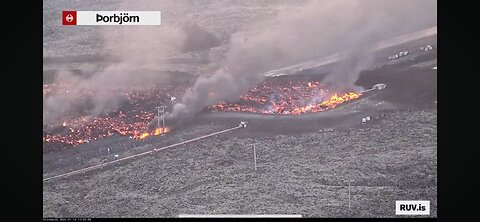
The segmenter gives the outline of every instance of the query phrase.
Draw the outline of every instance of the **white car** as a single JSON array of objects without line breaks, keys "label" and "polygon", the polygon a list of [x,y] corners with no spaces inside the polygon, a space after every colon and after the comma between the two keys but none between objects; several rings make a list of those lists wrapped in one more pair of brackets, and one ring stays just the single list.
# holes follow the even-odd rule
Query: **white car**
[{"label": "white car", "polygon": [[248,123],[249,122],[243,121],[241,121],[239,125],[241,127],[246,128]]},{"label": "white car", "polygon": [[372,88],[376,90],[381,90],[385,88],[386,88],[386,84],[382,83],[380,83],[375,85],[372,87]]}]

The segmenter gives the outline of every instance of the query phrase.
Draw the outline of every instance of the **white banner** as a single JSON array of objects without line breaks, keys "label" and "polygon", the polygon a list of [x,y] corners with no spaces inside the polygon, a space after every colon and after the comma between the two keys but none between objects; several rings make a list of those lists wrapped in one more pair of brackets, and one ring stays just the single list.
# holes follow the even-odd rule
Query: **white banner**
[{"label": "white banner", "polygon": [[64,25],[161,25],[161,11],[63,11],[63,16],[62,20]]}]

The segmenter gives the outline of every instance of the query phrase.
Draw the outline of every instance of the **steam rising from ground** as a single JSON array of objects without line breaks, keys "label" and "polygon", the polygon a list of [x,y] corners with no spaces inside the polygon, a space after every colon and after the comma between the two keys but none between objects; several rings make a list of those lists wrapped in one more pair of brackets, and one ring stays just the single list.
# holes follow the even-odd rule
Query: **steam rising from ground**
[{"label": "steam rising from ground", "polygon": [[253,85],[260,83],[263,79],[262,73],[317,57],[340,51],[345,51],[351,56],[348,60],[335,68],[333,73],[326,79],[327,83],[342,90],[350,90],[355,88],[354,84],[361,70],[368,67],[372,58],[369,50],[375,44],[387,38],[428,27],[436,24],[436,1],[413,0],[401,1],[361,0],[334,0],[330,1],[313,1],[301,6],[285,8],[279,11],[278,15],[269,27],[254,25],[243,31],[233,35],[230,44],[230,49],[222,63],[223,67],[215,72],[212,76],[199,78],[194,86],[182,99],[181,103],[175,105],[172,113],[166,116],[170,118],[188,119],[207,106],[213,105],[221,101],[229,102],[238,99],[240,95]]}]

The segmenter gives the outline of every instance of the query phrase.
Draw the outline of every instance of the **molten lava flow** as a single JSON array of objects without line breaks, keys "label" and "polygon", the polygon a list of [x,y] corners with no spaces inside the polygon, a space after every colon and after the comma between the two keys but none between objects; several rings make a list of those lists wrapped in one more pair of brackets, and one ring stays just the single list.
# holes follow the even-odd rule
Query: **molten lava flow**
[{"label": "molten lava flow", "polygon": [[137,138],[142,139],[143,139],[147,137],[148,135],[149,137],[149,133],[147,132],[145,133],[143,133]]},{"label": "molten lava flow", "polygon": [[134,139],[144,139],[150,136],[156,136],[162,134],[168,133],[171,130],[167,127],[163,128],[158,128],[151,132],[138,133],[134,135]]},{"label": "molten lava flow", "polygon": [[[111,112],[92,117],[88,117],[78,109],[67,113],[61,118],[48,123],[44,123],[43,141],[45,150],[58,150],[84,143],[89,143],[99,139],[115,136],[129,136],[135,139],[143,139],[164,134],[169,132],[170,128],[158,128],[154,130],[148,130],[148,126],[155,117],[156,113],[155,108],[160,104],[170,104],[172,96],[179,97],[185,93],[185,89],[191,89],[191,83],[184,83],[163,87],[143,88],[139,89],[133,88],[123,88],[113,89],[102,93],[108,93],[121,96],[123,102]],[[331,92],[318,81],[286,81],[280,78],[270,78],[270,79],[251,89],[241,96],[239,101],[234,103],[221,103],[208,108],[216,112],[224,112],[228,111],[262,113],[267,114],[298,115],[310,112],[318,112],[333,108],[344,102],[358,98],[360,94],[353,92],[347,93]],[[88,89],[73,90],[67,85],[45,84],[42,89],[44,98],[56,95],[69,95],[75,93],[82,104],[88,104],[88,98],[95,96],[100,92]],[[213,98],[219,97],[219,92],[213,91],[208,95]],[[48,114],[48,110],[43,111]]]},{"label": "molten lava flow", "polygon": [[308,82],[308,87],[311,88],[315,88],[317,86],[318,82],[317,83],[317,84],[310,82]]},{"label": "molten lava flow", "polygon": [[154,131],[154,135],[160,135],[162,133],[162,129],[164,128],[159,128]]},{"label": "molten lava flow", "polygon": [[306,113],[310,113],[319,112],[334,108],[343,103],[361,97],[360,93],[353,92],[341,93],[330,93],[323,84],[317,81],[301,82],[294,83],[290,82],[277,84],[270,82],[265,82],[259,86],[249,90],[246,94],[241,96],[239,102],[227,104],[223,102],[213,106],[209,109],[215,112],[248,112],[268,114],[299,115]]},{"label": "molten lava flow", "polygon": [[169,132],[169,128],[165,127],[166,128],[159,128],[155,129],[153,136],[154,135],[158,135],[162,134],[167,133]]},{"label": "molten lava flow", "polygon": [[[169,129],[161,129],[156,132],[148,130],[148,126],[154,118],[156,113],[155,107],[161,104],[170,104],[172,96],[179,97],[185,92],[185,88],[189,87],[192,83],[182,83],[165,87],[139,88],[117,88],[99,92],[94,90],[86,89],[73,90],[70,86],[57,84],[47,84],[43,85],[43,93],[44,99],[56,95],[70,95],[73,93],[78,96],[79,109],[72,110],[57,120],[53,119],[44,123],[43,130],[44,151],[61,150],[65,148],[85,143],[89,143],[100,139],[112,136],[128,136],[139,139],[143,132],[148,132],[149,136],[167,133]],[[89,103],[89,99],[99,94],[97,93],[107,93],[121,97],[122,102],[110,112],[101,114],[97,116],[85,116],[82,110],[87,110],[83,108]],[[49,114],[50,110],[44,110],[45,115]],[[143,138],[149,137],[144,134]]]},{"label": "molten lava flow", "polygon": [[359,98],[361,94],[357,93],[351,92],[350,93],[346,93],[340,96],[337,94],[335,94],[328,99],[318,104],[314,105],[308,105],[304,107],[295,108],[290,114],[294,115],[298,115],[309,112],[319,112],[334,108],[338,105],[347,101]]},{"label": "molten lava flow", "polygon": [[331,98],[325,101],[320,104],[321,105],[329,107],[334,108],[338,105],[347,101],[359,98],[361,94],[352,92],[348,92],[350,93],[346,93],[340,96],[338,94],[334,94]]}]

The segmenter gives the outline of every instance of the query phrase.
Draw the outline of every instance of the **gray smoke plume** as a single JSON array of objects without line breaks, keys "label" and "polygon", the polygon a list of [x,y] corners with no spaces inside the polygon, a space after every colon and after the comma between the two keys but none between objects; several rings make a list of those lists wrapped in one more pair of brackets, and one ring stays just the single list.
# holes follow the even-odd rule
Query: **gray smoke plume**
[{"label": "gray smoke plume", "polygon": [[[107,113],[116,108],[123,97],[115,93],[115,89],[124,88],[139,90],[146,90],[164,83],[169,76],[165,76],[163,70],[168,70],[168,56],[179,54],[186,39],[186,34],[179,24],[172,22],[165,22],[160,26],[106,26],[78,27],[73,31],[80,32],[88,32],[90,36],[96,36],[96,39],[102,39],[102,50],[106,57],[114,57],[118,62],[110,64],[103,69],[88,75],[79,76],[69,71],[62,71],[57,73],[54,83],[65,86],[69,90],[68,94],[56,94],[44,96],[43,109],[43,123],[48,124],[54,122],[58,122],[58,118],[63,116],[67,113],[84,109],[83,115],[87,117],[94,117],[102,113]],[[175,1],[143,1],[141,5],[136,1],[124,1],[110,10],[157,10],[180,7],[183,6]],[[95,91],[95,94],[86,99],[81,90]],[[80,10],[101,10],[101,8],[85,8]],[[67,32],[66,28],[62,27],[57,32]],[[58,24],[58,19],[46,21]],[[58,13],[63,9],[58,8]],[[65,7],[62,3],[58,5]],[[86,102],[88,107],[84,108]],[[88,44],[95,44],[93,41]],[[80,63],[83,61],[75,61]]]},{"label": "gray smoke plume", "polygon": [[222,62],[222,67],[210,76],[199,78],[191,90],[186,93],[179,104],[175,105],[172,113],[167,114],[167,118],[188,119],[206,107],[222,101],[234,101],[249,88],[261,82],[264,78],[262,73],[271,70],[299,63],[310,59],[328,55],[340,51],[346,51],[350,58],[334,69],[332,74],[325,81],[344,90],[355,88],[354,84],[361,70],[367,67],[371,60],[371,53],[369,49],[375,44],[388,38],[429,27],[436,25],[436,0],[415,0],[395,1],[373,0],[325,0],[323,1],[312,1],[299,6],[281,8],[274,20],[267,26],[263,23],[255,24],[233,35],[230,41],[230,48],[225,58]]},{"label": "gray smoke plume", "polygon": [[[144,0],[142,1],[123,1],[118,5],[103,9],[97,5],[91,6],[74,2],[68,7],[62,3],[53,11],[59,13],[65,8],[75,8],[79,10],[162,10],[162,26],[113,26],[77,27],[73,29],[67,29],[58,24],[59,15],[48,21],[59,26],[53,33],[45,31],[44,35],[51,33],[55,36],[75,36],[87,31],[103,40],[101,45],[106,55],[116,56],[120,61],[86,77],[80,77],[68,72],[60,73],[55,83],[69,85],[70,93],[66,95],[56,95],[44,97],[44,123],[57,118],[70,111],[79,109],[79,104],[84,102],[80,91],[85,89],[96,91],[97,95],[89,99],[90,107],[85,111],[87,115],[94,116],[110,110],[118,104],[120,97],[111,91],[120,87],[131,87],[142,89],[157,85],[165,80],[161,73],[150,70],[168,70],[169,62],[164,59],[189,51],[203,50],[218,45],[217,33],[211,30],[235,30],[228,41],[223,59],[210,66],[221,68],[207,75],[198,78],[193,88],[187,92],[168,117],[190,118],[206,107],[222,101],[234,101],[249,88],[259,83],[264,79],[261,73],[328,55],[340,51],[347,51],[352,58],[342,66],[335,67],[333,74],[326,80],[342,88],[352,87],[360,71],[369,65],[370,55],[369,46],[387,38],[436,25],[436,0],[411,0],[395,1],[373,0],[339,0],[293,1],[247,0],[243,1],[229,0],[218,1],[178,0]],[[234,17],[228,17],[231,11],[240,14],[247,8],[258,5],[258,9],[273,8],[277,12],[273,19],[247,25],[234,26],[230,24],[236,21]],[[210,21],[204,15],[216,15],[219,8],[222,16],[226,16],[224,20]],[[203,24],[190,26],[188,22],[194,22],[204,12]],[[67,45],[77,46],[81,43],[61,39]],[[207,25],[217,28],[206,30],[200,25]],[[184,17],[193,18],[185,24]],[[249,16],[252,11],[246,11],[244,15]],[[202,39],[194,38],[198,34]]]}]

